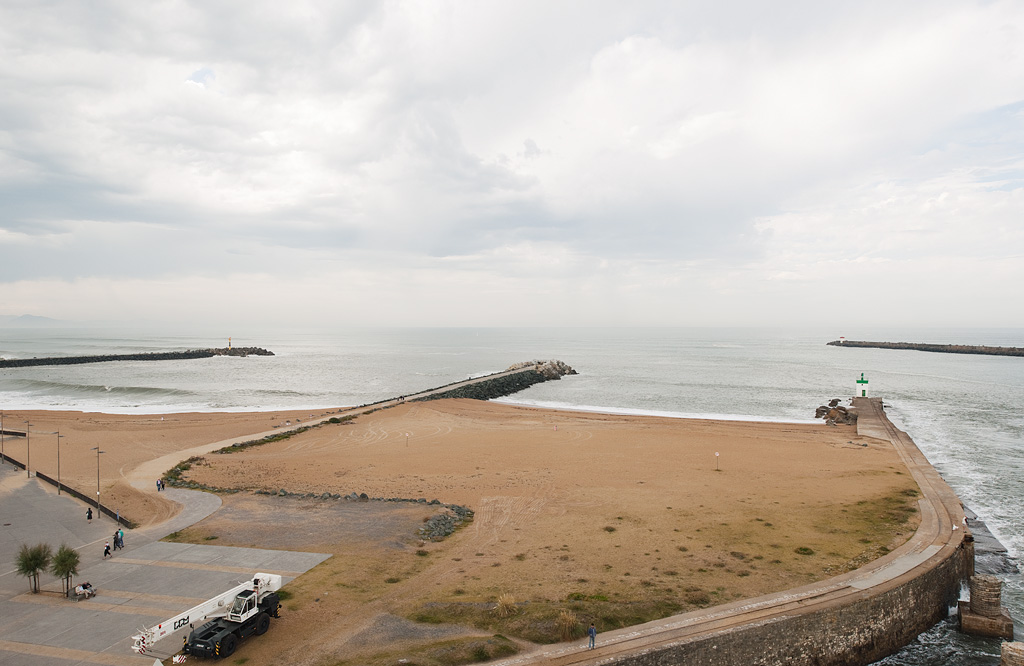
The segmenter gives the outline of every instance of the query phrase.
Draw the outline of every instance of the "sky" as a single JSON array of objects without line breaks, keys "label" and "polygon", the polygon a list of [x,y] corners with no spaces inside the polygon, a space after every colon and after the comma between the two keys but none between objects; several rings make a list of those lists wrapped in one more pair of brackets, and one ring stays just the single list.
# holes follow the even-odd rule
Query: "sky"
[{"label": "sky", "polygon": [[293,326],[935,326],[1024,327],[1024,3],[929,0],[922,2],[436,2],[181,2],[5,0],[0,9],[0,315],[37,315],[76,322],[199,323],[246,327],[281,322]]}]

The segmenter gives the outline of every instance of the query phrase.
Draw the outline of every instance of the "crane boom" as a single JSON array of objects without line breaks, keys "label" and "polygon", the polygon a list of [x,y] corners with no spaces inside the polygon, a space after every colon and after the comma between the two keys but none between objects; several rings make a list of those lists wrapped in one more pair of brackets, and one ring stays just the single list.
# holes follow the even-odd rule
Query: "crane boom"
[{"label": "crane boom", "polygon": [[159,623],[149,628],[140,630],[139,634],[133,636],[134,642],[132,649],[136,652],[142,654],[163,638],[190,624],[210,618],[227,616],[236,597],[243,592],[252,591],[259,595],[268,592],[277,592],[282,586],[282,576],[275,574],[257,573],[249,580],[229,590]]}]

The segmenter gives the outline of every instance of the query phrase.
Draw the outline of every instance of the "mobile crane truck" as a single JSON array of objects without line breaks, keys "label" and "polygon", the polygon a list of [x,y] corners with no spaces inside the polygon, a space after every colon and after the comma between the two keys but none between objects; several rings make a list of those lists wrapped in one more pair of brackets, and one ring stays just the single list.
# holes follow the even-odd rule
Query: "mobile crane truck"
[{"label": "mobile crane truck", "polygon": [[[272,617],[279,617],[280,602],[277,592],[282,587],[282,576],[274,574],[256,573],[252,579],[198,605],[135,635],[132,649],[139,654],[145,654],[157,641],[188,625],[194,629],[185,637],[182,653],[198,656],[225,658],[233,654],[239,641],[253,634],[261,635],[267,631]],[[206,621],[196,630],[195,623]]]}]

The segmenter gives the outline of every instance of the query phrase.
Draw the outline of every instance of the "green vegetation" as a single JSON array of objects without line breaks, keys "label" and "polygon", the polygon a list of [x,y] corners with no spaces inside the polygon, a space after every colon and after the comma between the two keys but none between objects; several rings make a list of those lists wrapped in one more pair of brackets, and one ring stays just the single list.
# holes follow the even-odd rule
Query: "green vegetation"
[{"label": "green vegetation", "polygon": [[460,666],[490,661],[515,655],[519,652],[519,646],[504,636],[496,634],[489,638],[468,638],[443,641],[414,648],[379,653],[369,657],[334,662],[332,666],[392,666],[400,660],[407,666]]},{"label": "green vegetation", "polygon": [[[573,594],[571,600],[565,602],[551,601],[532,601],[516,606],[516,612],[504,617],[493,611],[495,603],[449,602],[425,603],[407,617],[414,621],[435,624],[460,624],[541,644],[555,643],[561,641],[567,621],[562,611],[574,613],[576,617],[596,622],[600,631],[626,627],[670,616],[686,610],[686,606],[673,599],[638,601],[608,601],[606,595],[598,594],[586,596]],[[705,594],[691,603],[688,598],[686,603],[695,606],[707,605],[710,601]]]},{"label": "green vegetation", "polygon": [[73,585],[73,577],[79,573],[78,568],[80,564],[80,554],[74,549],[63,543],[52,558],[51,571],[54,575],[62,580],[62,590],[65,596],[69,595]]},{"label": "green vegetation", "polygon": [[21,546],[16,562],[16,570],[18,574],[28,578],[31,592],[39,593],[39,574],[47,569],[52,559],[52,547],[47,544],[41,543],[31,547],[26,544]]}]

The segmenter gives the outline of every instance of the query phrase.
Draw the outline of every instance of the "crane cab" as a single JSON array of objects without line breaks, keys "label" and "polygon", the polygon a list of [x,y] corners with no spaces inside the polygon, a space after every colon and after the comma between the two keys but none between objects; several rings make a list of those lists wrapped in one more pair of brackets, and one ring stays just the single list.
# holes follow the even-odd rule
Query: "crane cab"
[{"label": "crane cab", "polygon": [[258,611],[257,594],[255,590],[245,590],[238,594],[228,612],[227,619],[233,622],[242,623],[251,617]]}]

